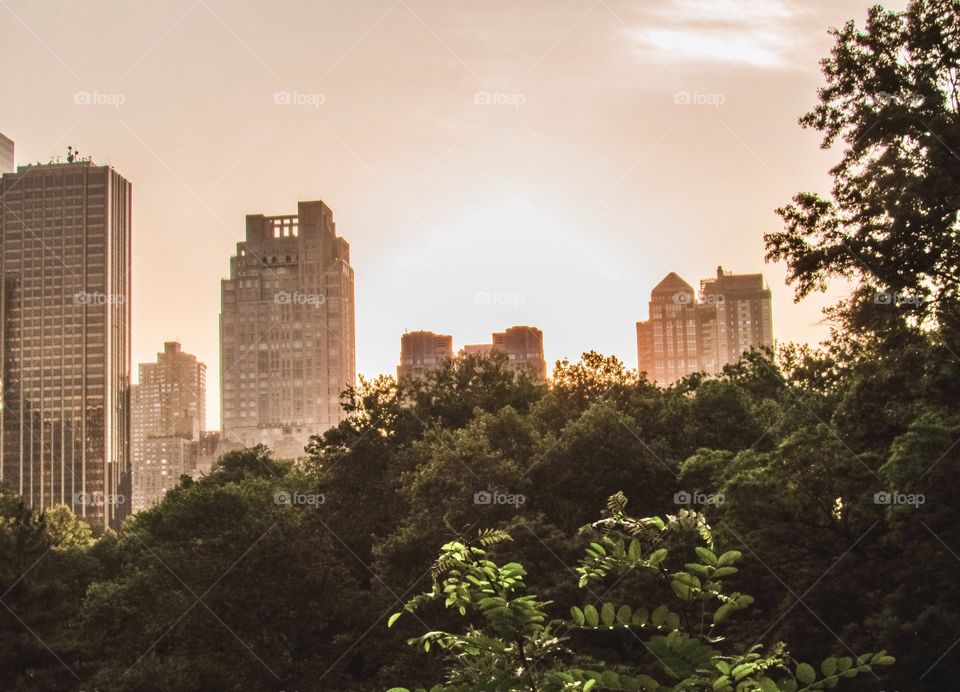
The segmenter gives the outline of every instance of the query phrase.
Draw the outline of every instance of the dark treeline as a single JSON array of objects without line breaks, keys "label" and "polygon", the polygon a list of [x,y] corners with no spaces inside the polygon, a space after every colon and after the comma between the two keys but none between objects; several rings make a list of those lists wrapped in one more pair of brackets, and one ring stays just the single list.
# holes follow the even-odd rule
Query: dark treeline
[{"label": "dark treeline", "polygon": [[[265,448],[228,453],[209,477],[184,481],[161,504],[98,538],[63,507],[39,516],[7,490],[0,496],[0,688],[5,690],[379,690],[447,683],[449,689],[642,689],[683,679],[682,669],[704,649],[678,654],[678,637],[695,636],[727,658],[706,661],[716,684],[686,689],[735,689],[716,679],[730,660],[756,662],[739,689],[952,690],[960,677],[960,2],[916,0],[904,14],[873,8],[864,29],[850,24],[837,30],[819,106],[801,120],[842,152],[828,198],[805,192],[780,211],[784,229],[765,236],[770,260],[786,261],[799,299],[841,276],[854,285],[851,295],[828,313],[832,338],[820,349],[783,346],[777,353],[752,353],[717,377],[695,375],[664,389],[629,371],[618,360],[587,352],[578,363],[558,362],[551,385],[512,376],[498,357],[456,359],[422,380],[365,382],[344,396],[349,418],[308,447],[309,458],[300,465],[273,459]],[[490,591],[536,595],[524,604],[479,603]],[[751,596],[723,612],[710,584]],[[605,602],[650,606],[649,627]],[[598,672],[598,682],[571,672],[565,688],[548,676],[578,667]],[[595,593],[577,582],[615,577]],[[709,597],[717,602],[708,610],[693,607]]]},{"label": "dark treeline", "polygon": [[[576,529],[598,518],[610,495],[623,491],[637,515],[677,515],[677,492],[716,496],[703,510],[720,544],[743,553],[733,587],[754,596],[755,604],[732,618],[727,636],[742,647],[786,641],[799,661],[888,649],[898,662],[881,673],[888,689],[947,689],[960,672],[949,650],[960,632],[957,546],[960,364],[935,333],[901,338],[896,350],[887,342],[849,362],[791,349],[776,362],[756,354],[716,379],[691,378],[669,389],[657,388],[623,369],[616,360],[589,353],[577,364],[560,363],[552,388],[511,376],[497,359],[458,359],[422,381],[365,383],[350,399],[351,419],[316,442],[302,468],[271,460],[264,449],[229,453],[212,475],[172,491],[159,506],[132,519],[120,534],[91,539],[88,530],[65,511],[39,518],[5,495],[0,540],[4,613],[0,617],[4,690],[102,690],[376,690],[442,681],[444,658],[407,647],[403,641],[431,629],[457,629],[458,615],[429,607],[387,629],[386,621],[406,600],[431,587],[431,568],[439,548],[456,534],[501,527],[514,538],[493,548],[497,560],[523,563],[531,592],[558,605],[548,615],[567,619],[569,606],[588,601],[572,573],[588,542]],[[923,493],[922,506],[875,504],[876,492]],[[625,657],[623,638],[589,645],[599,661]],[[525,496],[523,504],[475,504],[475,494],[486,491]],[[849,689],[881,689],[869,675],[844,682]]]}]

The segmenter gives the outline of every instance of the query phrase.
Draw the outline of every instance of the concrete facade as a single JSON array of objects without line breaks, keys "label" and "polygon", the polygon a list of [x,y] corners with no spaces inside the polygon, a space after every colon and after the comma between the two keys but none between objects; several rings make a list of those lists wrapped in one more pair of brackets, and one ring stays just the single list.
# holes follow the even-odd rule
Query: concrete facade
[{"label": "concrete facade", "polygon": [[297,214],[278,216],[251,215],[246,217],[246,235],[230,262],[230,276],[221,282],[220,346],[222,441],[250,446],[265,443],[279,456],[301,456],[310,438],[338,424],[345,417],[340,405],[340,393],[356,383],[354,304],[354,271],[350,264],[349,243],[337,236],[331,209],[321,201],[299,202]]}]

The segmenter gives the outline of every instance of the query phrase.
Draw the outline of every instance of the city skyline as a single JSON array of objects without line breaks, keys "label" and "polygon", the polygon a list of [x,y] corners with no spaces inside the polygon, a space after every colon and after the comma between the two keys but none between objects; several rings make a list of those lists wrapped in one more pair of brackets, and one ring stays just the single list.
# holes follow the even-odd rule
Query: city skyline
[{"label": "city skyline", "polygon": [[960,502],[960,0],[361,0],[0,1],[0,263],[0,692],[415,691],[763,690],[950,690],[960,676]]},{"label": "city skyline", "polygon": [[[794,306],[782,264],[764,265],[761,234],[781,227],[774,211],[798,189],[825,189],[832,152],[815,152],[817,136],[796,127],[796,116],[813,105],[821,78],[815,63],[831,43],[825,30],[865,11],[858,3],[724,2],[726,18],[703,3],[670,1],[649,10],[614,1],[592,7],[573,2],[539,4],[513,22],[507,5],[494,3],[482,15],[466,17],[442,6],[411,3],[315,9],[299,2],[299,27],[277,16],[224,3],[177,3],[114,15],[103,5],[7,3],[0,35],[5,55],[32,54],[39,67],[30,76],[5,70],[0,87],[24,98],[0,104],[0,131],[17,142],[17,162],[46,161],[73,144],[100,163],[112,163],[134,182],[133,360],[144,361],[165,341],[175,339],[210,365],[210,421],[218,420],[218,279],[227,276],[229,255],[248,212],[283,213],[293,200],[323,199],[338,212],[339,230],[351,240],[357,275],[357,370],[367,377],[395,371],[397,334],[440,324],[468,342],[480,342],[502,324],[537,324],[547,334],[546,363],[595,349],[635,363],[635,321],[643,319],[650,290],[666,272],[706,277],[717,264],[765,274],[774,294],[778,340],[815,342],[826,335],[819,308],[833,302],[844,287]],[[287,35],[285,51],[262,50],[255,39],[265,27]],[[109,49],[68,39],[101,30],[116,36]],[[505,32],[497,50],[473,38],[473,29]],[[320,32],[320,40],[306,40],[306,26]],[[407,56],[403,64],[390,63],[395,50]]]}]

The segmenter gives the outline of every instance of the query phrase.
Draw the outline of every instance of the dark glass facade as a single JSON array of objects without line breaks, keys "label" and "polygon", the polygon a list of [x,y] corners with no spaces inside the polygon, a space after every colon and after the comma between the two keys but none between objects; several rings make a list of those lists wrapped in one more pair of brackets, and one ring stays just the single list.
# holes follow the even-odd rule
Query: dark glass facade
[{"label": "dark glass facade", "polygon": [[22,166],[0,178],[0,325],[0,361],[3,367],[2,408],[0,412],[0,480],[19,493],[30,506],[40,509],[64,503],[96,527],[117,527],[129,511],[130,491],[129,433],[131,184],[111,168],[84,161],[74,163]]}]

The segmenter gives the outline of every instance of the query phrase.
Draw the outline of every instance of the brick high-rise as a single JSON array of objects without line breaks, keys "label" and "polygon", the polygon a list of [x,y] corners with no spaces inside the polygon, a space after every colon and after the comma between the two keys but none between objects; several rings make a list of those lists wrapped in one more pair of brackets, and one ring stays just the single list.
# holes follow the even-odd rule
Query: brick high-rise
[{"label": "brick high-rise", "polygon": [[131,184],[112,168],[72,158],[69,163],[21,166],[0,178],[0,329],[0,359],[3,369],[3,399],[0,411],[0,479],[21,495],[29,506],[40,509],[63,503],[97,527],[117,527],[129,511],[130,489],[129,437]]},{"label": "brick high-rise", "polygon": [[541,379],[545,380],[547,376],[547,368],[544,354],[543,333],[540,329],[530,326],[512,326],[501,332],[492,333],[492,341],[488,344],[467,344],[460,351],[460,355],[487,355],[493,351],[504,352],[507,357],[507,368],[515,373],[523,371],[532,371]]},{"label": "brick high-rise", "polygon": [[132,388],[132,511],[138,511],[157,503],[168,490],[177,486],[181,475],[193,473],[196,469],[200,443],[205,427],[206,366],[194,356],[184,352],[178,342],[165,342],[163,352],[157,354],[157,363],[141,363],[139,367],[139,383]]},{"label": "brick high-rise", "polygon": [[345,417],[340,405],[340,394],[355,383],[354,271],[351,266],[347,241],[337,236],[332,211],[321,201],[299,202],[297,214],[276,216],[247,215],[245,240],[237,244],[237,254],[230,259],[230,277],[222,281],[221,342],[221,407],[223,440],[250,446],[264,442],[280,457],[300,457],[310,437],[338,424]]},{"label": "brick high-rise", "polygon": [[444,361],[453,357],[453,336],[437,334],[429,331],[415,331],[404,333],[401,338],[401,352],[400,363],[397,369],[398,379],[403,376],[419,376],[440,368]]}]

